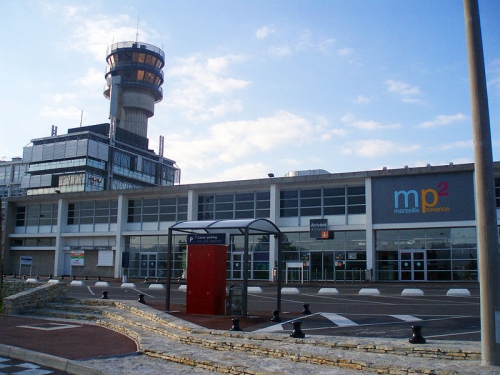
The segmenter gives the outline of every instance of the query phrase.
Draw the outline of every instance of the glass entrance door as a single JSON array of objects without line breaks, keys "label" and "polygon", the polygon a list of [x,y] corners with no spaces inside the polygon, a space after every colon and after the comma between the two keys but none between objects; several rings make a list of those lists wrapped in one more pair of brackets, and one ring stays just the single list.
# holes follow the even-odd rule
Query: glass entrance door
[{"label": "glass entrance door", "polygon": [[419,251],[413,250],[415,251],[400,251],[400,281],[426,281],[426,273],[425,252]]},{"label": "glass entrance door", "polygon": [[230,273],[229,278],[238,280],[243,279],[243,264],[242,266],[243,260],[243,252],[233,252],[231,253],[230,262]]},{"label": "glass entrance door", "polygon": [[142,277],[156,277],[157,275],[157,253],[141,253],[140,255],[139,270],[139,276]]}]

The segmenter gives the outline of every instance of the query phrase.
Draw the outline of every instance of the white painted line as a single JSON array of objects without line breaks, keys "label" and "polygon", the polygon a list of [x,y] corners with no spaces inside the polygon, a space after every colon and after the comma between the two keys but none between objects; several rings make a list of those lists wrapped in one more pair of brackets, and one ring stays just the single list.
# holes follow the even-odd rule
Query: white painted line
[{"label": "white painted line", "polygon": [[145,293],[145,292],[134,288],[134,290],[138,292],[139,294],[143,294],[145,296],[150,297],[154,299],[155,297],[149,294]]},{"label": "white painted line", "polygon": [[449,289],[447,293],[447,296],[470,296],[470,293],[468,289]]},{"label": "white painted line", "polygon": [[95,287],[110,287],[110,286],[109,282],[101,281],[99,281],[95,283]]},{"label": "white painted line", "polygon": [[36,283],[40,281],[39,279],[33,278],[28,278],[26,281],[26,283]]},{"label": "white painted line", "polygon": [[61,283],[60,282],[60,280],[52,279],[51,279],[46,282],[49,284]]},{"label": "white painted line", "polygon": [[254,331],[255,332],[280,332],[284,330],[282,324],[278,324],[274,325],[267,327]]},{"label": "white painted line", "polygon": [[282,294],[300,294],[300,292],[298,288],[294,287],[283,287],[281,291]]},{"label": "white painted line", "polygon": [[149,287],[149,289],[156,290],[164,290],[166,289],[164,285],[162,284],[151,284]]},{"label": "white painted line", "polygon": [[92,290],[90,286],[87,286],[87,287],[89,291],[92,295],[96,295],[95,294]]},{"label": "white painted line", "polygon": [[73,286],[83,286],[85,285],[83,281],[74,280],[72,281],[71,281],[70,285]]},{"label": "white painted line", "polygon": [[134,288],[135,290],[136,286],[134,283],[122,283],[121,286],[121,288]]},{"label": "white painted line", "polygon": [[180,285],[178,289],[180,291],[182,291],[186,292],[187,290],[187,285]]},{"label": "white painted line", "polygon": [[247,288],[247,292],[250,293],[263,293],[263,289],[260,287],[253,287],[251,286]]},{"label": "white painted line", "polygon": [[380,295],[380,291],[376,288],[363,288],[357,293],[360,295]]},{"label": "white painted line", "polygon": [[337,288],[321,288],[318,292],[318,294],[325,294],[334,295],[339,294],[339,292]]},{"label": "white painted line", "polygon": [[357,326],[358,324],[340,315],[333,313],[320,313],[320,315],[328,319],[332,322],[338,326],[343,327],[353,326]]},{"label": "white painted line", "polygon": [[414,322],[421,321],[422,319],[409,315],[388,315],[390,316],[403,321],[410,322]]},{"label": "white painted line", "polygon": [[404,289],[401,294],[401,295],[410,296],[423,296],[424,294],[424,293],[421,289],[417,289],[412,288],[408,289]]}]

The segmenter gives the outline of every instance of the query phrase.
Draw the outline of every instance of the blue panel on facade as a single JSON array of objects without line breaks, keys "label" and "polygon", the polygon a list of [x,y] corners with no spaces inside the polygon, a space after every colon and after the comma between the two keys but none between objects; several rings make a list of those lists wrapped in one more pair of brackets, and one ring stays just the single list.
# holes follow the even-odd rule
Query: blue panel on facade
[{"label": "blue panel on facade", "polygon": [[373,178],[372,182],[373,224],[394,223],[437,222],[450,221],[475,220],[473,173],[465,173],[433,174],[396,177]]}]

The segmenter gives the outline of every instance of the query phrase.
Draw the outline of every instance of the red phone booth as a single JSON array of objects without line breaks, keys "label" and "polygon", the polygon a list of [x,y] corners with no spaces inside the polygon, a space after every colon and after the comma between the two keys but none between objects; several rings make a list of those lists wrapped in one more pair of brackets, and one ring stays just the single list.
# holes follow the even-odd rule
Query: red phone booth
[{"label": "red phone booth", "polygon": [[188,239],[187,289],[186,302],[186,313],[191,314],[222,315],[225,313],[226,288],[226,261],[227,246],[218,244],[190,244]]}]

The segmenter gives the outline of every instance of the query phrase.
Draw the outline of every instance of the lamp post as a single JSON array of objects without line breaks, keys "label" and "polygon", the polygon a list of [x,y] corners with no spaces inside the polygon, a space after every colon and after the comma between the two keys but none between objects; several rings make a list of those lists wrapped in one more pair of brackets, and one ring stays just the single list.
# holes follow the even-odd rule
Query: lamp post
[{"label": "lamp post", "polygon": [[500,366],[500,291],[499,278],[500,260],[498,250],[498,240],[493,162],[489,115],[487,91],[481,33],[478,0],[464,0],[464,8],[469,69],[474,149],[476,200],[476,219],[478,250],[480,293],[481,327],[481,342],[482,364]]}]

